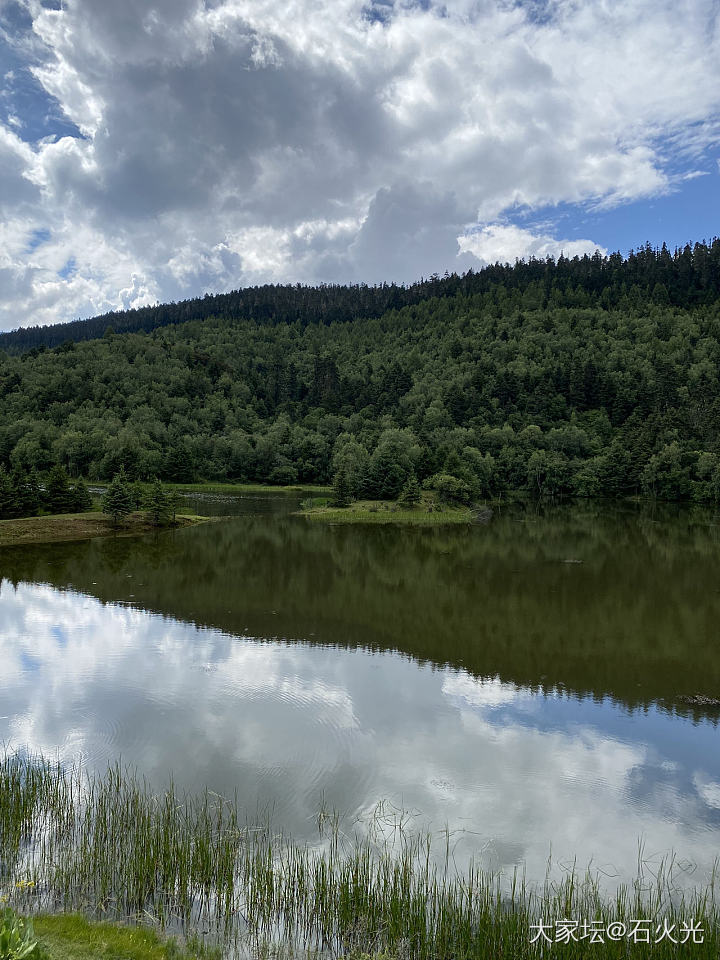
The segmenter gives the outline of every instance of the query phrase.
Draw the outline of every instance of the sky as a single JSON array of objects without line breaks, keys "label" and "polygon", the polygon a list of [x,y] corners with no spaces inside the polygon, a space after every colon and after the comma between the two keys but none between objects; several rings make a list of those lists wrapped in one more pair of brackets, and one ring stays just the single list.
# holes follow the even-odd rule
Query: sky
[{"label": "sky", "polygon": [[622,251],[649,243],[674,247],[720,234],[720,0],[322,0],[0,0],[0,330],[71,320],[105,312],[265,283],[411,282],[424,277],[532,256]]}]

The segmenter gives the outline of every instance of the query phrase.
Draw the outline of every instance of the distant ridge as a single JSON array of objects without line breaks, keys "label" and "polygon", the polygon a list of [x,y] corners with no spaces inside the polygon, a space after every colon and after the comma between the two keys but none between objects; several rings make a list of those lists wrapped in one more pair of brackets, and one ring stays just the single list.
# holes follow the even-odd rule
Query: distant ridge
[{"label": "distant ridge", "polygon": [[535,284],[534,291],[547,305],[554,290],[565,291],[570,287],[584,292],[589,303],[610,309],[619,305],[627,295],[683,307],[712,303],[720,297],[720,240],[716,236],[710,243],[687,244],[671,253],[665,245],[657,249],[648,244],[624,258],[618,253],[569,258],[532,259],[504,265],[497,264],[466,273],[432,277],[410,285],[263,285],[224,293],[124,311],[114,311],[93,318],[48,326],[32,326],[0,334],[0,350],[10,354],[100,338],[110,326],[114,333],[149,332],[157,328],[212,317],[224,319],[250,319],[262,323],[329,324],[376,316],[432,298],[484,293],[497,286],[525,290]]}]

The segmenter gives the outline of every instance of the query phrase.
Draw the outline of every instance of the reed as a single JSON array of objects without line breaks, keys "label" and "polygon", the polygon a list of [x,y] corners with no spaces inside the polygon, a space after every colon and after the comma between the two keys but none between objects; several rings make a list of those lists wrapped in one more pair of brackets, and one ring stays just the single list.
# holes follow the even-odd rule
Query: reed
[{"label": "reed", "polygon": [[[685,894],[675,882],[675,862],[667,860],[651,879],[640,870],[637,880],[608,897],[594,875],[571,875],[533,887],[519,874],[507,879],[485,873],[471,861],[463,872],[454,868],[449,840],[439,854],[429,834],[408,834],[401,824],[390,836],[372,828],[349,838],[341,830],[338,818],[320,811],[317,845],[299,845],[269,827],[243,820],[236,805],[206,790],[198,795],[181,794],[172,783],[160,794],[132,771],[115,764],[102,775],[28,756],[9,755],[0,760],[0,893],[13,908],[24,912],[79,911],[95,918],[153,920],[163,927],[192,933],[208,929],[220,943],[239,945],[252,956],[303,956],[316,951],[330,956],[381,953],[397,959],[544,958],[557,953],[565,957],[651,957],[656,960],[688,954],[695,958],[717,958],[720,952],[715,873],[705,887]],[[585,920],[605,929],[611,922],[627,924],[644,917],[654,938],[664,922],[680,940],[681,925],[693,920],[703,931],[703,943],[633,942],[628,937],[591,944],[588,937],[565,944],[540,938],[531,944],[539,921]]]}]

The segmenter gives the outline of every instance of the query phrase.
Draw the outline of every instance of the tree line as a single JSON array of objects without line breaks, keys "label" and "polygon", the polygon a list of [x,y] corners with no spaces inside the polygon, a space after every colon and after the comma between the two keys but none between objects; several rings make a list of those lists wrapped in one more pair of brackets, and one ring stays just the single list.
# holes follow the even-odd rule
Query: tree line
[{"label": "tree line", "polygon": [[648,243],[625,258],[618,252],[583,256],[520,260],[513,265],[497,263],[461,274],[434,275],[410,285],[387,284],[262,285],[183,301],[107,313],[98,317],[50,326],[32,326],[0,334],[0,350],[11,354],[67,346],[76,341],[100,338],[107,333],[148,332],[163,326],[210,318],[251,320],[263,324],[291,323],[312,324],[345,323],[382,314],[433,299],[485,294],[499,287],[528,293],[530,300],[544,306],[598,306],[607,309],[653,303],[687,306],[714,303],[720,295],[720,239],[715,238],[709,243],[687,244],[671,253],[665,244],[655,249]]},{"label": "tree line", "polygon": [[[719,241],[669,255],[645,250],[625,261],[597,256],[497,268],[497,280],[481,293],[462,289],[360,319],[311,322],[311,305],[301,317],[278,324],[241,316],[210,316],[140,332],[118,333],[12,356],[0,354],[0,462],[8,476],[15,470],[44,476],[58,465],[71,477],[106,482],[122,470],[129,480],[187,482],[201,479],[279,484],[332,482],[341,475],[342,498],[396,499],[413,478],[423,487],[443,476],[445,489],[475,500],[521,489],[537,495],[616,496],[640,494],[658,499],[720,499],[720,346]],[[618,304],[599,302],[616,281],[592,292],[594,278],[617,271],[638,281],[629,286],[622,280]],[[685,286],[673,286],[672,276],[683,277]]]},{"label": "tree line", "polygon": [[0,520],[37,516],[41,512],[49,514],[60,514],[86,512],[92,508],[92,498],[83,479],[79,477],[72,483],[63,467],[59,465],[52,467],[42,481],[35,469],[27,470],[20,466],[15,466],[9,472],[5,465],[0,465]]}]

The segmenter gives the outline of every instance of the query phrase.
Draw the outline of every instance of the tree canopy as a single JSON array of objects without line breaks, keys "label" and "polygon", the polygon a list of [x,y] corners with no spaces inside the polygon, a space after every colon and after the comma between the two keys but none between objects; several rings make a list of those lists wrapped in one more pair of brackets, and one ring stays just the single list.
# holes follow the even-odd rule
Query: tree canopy
[{"label": "tree canopy", "polygon": [[[625,260],[618,255],[539,261],[492,268],[462,277],[435,278],[410,288],[260,288],[210,300],[216,306],[198,318],[156,324],[162,308],[113,315],[109,334],[43,350],[43,343],[19,355],[0,354],[0,462],[6,470],[45,473],[58,464],[71,476],[105,481],[123,469],[129,480],[191,481],[199,478],[274,483],[329,483],[341,472],[344,496],[398,497],[413,475],[421,485],[435,475],[456,477],[475,498],[523,488],[538,494],[619,495],[641,492],[657,498],[715,500],[720,494],[720,240],[674,252],[645,248]],[[151,328],[122,333],[143,315]],[[29,330],[2,339],[15,350]],[[36,329],[37,337],[59,337],[56,328]]]}]

